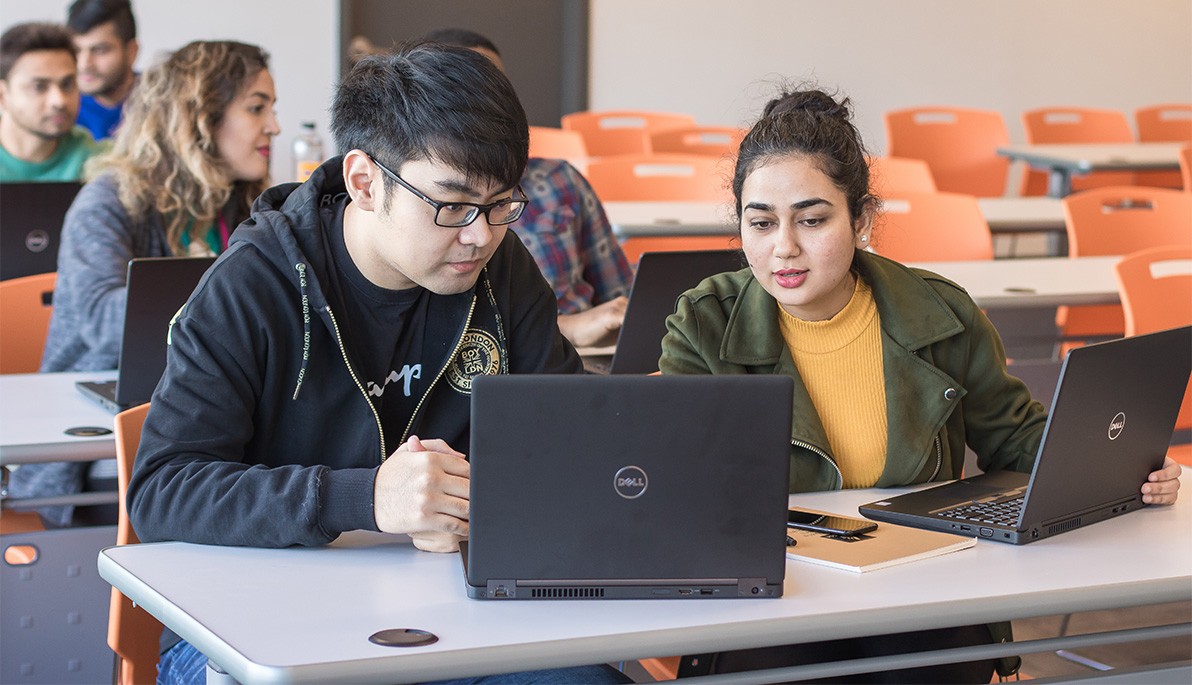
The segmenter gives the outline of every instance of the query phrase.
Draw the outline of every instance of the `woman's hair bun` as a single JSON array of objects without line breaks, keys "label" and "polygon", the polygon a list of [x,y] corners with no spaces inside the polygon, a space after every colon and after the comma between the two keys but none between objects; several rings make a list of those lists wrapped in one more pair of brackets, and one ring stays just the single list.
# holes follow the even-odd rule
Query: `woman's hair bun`
[{"label": "woman's hair bun", "polygon": [[801,111],[809,113],[820,113],[846,121],[851,121],[851,102],[847,97],[838,102],[830,95],[818,89],[787,92],[769,102],[763,112],[763,117],[776,116],[790,112]]}]

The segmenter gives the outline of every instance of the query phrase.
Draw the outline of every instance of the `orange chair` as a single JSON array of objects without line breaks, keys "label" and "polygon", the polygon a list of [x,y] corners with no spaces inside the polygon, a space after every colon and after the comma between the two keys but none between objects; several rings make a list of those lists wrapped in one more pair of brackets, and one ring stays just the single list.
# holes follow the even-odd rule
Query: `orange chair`
[{"label": "orange chair", "polygon": [[1005,192],[1009,160],[997,154],[997,147],[1009,145],[1010,139],[1002,116],[998,111],[950,107],[921,107],[884,113],[888,156],[920,159],[928,163],[937,188],[941,191],[963,193],[984,197],[1002,196]]},{"label": "orange chair", "polygon": [[651,133],[650,140],[652,151],[658,154],[674,153],[679,154],[698,154],[719,157],[736,155],[741,141],[748,130],[732,127],[693,126],[665,130]]},{"label": "orange chair", "polygon": [[[137,606],[113,587],[109,615],[108,643],[119,659],[117,685],[155,684],[159,659],[159,639],[163,626],[142,608]],[[136,544],[139,540],[129,521],[126,505],[127,494],[133,463],[139,444],[142,427],[150,405],[144,404],[116,414],[114,428],[118,476],[119,510],[117,545]]]},{"label": "orange chair", "polygon": [[[1074,143],[1130,143],[1135,141],[1126,114],[1116,110],[1069,107],[1054,107],[1031,110],[1023,113],[1022,120],[1027,141],[1031,144]],[[1110,186],[1134,185],[1135,181],[1134,172],[1102,171],[1072,178],[1072,192]],[[1024,196],[1041,196],[1047,193],[1047,172],[1032,170],[1025,171],[1020,186],[1020,194]]]},{"label": "orange chair", "polygon": [[696,124],[694,117],[684,114],[624,110],[620,111],[585,111],[564,115],[561,120],[562,128],[579,132],[583,135],[588,152],[592,157],[626,154],[641,154],[651,152],[649,135],[654,132],[667,129],[692,126]]},{"label": "orange chair", "polygon": [[1180,172],[1182,179],[1182,186],[1184,191],[1192,192],[1192,148],[1183,148],[1179,154]]},{"label": "orange chair", "polygon": [[[1129,254],[1114,266],[1125,316],[1125,335],[1132,336],[1192,324],[1192,245],[1156,247]],[[1185,395],[1175,428],[1178,432],[1192,429],[1192,383]],[[1192,446],[1178,445],[1168,452],[1170,457],[1192,468]]]},{"label": "orange chair", "polygon": [[879,197],[909,192],[916,193],[934,193],[938,190],[934,181],[930,167],[925,161],[918,159],[891,157],[875,157],[869,159],[870,185]]},{"label": "orange chair", "polygon": [[562,159],[567,161],[583,171],[582,167],[586,166],[588,155],[583,136],[575,131],[547,127],[529,126],[529,156],[541,158]]},{"label": "orange chair", "polygon": [[56,273],[47,273],[0,281],[0,374],[33,373],[39,370],[53,306],[49,302],[56,283]]},{"label": "orange chair", "polygon": [[[1174,190],[1145,187],[1111,187],[1096,189],[1070,195],[1062,201],[1071,256],[1122,255],[1153,247],[1192,244],[1192,194]],[[1124,335],[1125,325],[1121,305],[1092,305],[1077,307],[1058,307],[1057,322],[1065,338]]]},{"label": "orange chair", "polygon": [[724,235],[715,236],[711,235],[700,235],[698,236],[666,236],[630,237],[621,243],[622,250],[630,264],[635,266],[644,252],[675,251],[715,250],[734,249],[739,248],[739,243],[734,236]]},{"label": "orange chair", "polygon": [[[1158,105],[1140,108],[1135,111],[1135,120],[1139,142],[1180,142],[1192,145],[1192,103]],[[1172,171],[1147,171],[1136,173],[1136,184],[1141,185],[1176,188],[1184,187],[1180,173]]]},{"label": "orange chair", "polygon": [[884,199],[882,210],[875,222],[873,249],[879,254],[901,262],[980,260],[992,259],[994,254],[991,234],[975,197],[956,193],[902,193]]}]

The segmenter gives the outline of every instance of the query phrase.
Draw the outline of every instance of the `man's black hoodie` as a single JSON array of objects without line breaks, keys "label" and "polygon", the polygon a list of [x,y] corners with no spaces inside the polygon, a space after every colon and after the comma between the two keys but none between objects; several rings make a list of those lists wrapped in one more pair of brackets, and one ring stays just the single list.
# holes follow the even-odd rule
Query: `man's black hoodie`
[{"label": "man's black hoodie", "polygon": [[153,396],[129,488],[128,510],[141,541],[169,540],[264,547],[324,544],[350,529],[377,530],[373,514],[373,484],[378,465],[413,433],[425,439],[440,438],[462,453],[468,451],[470,378],[485,373],[581,373],[580,358],[557,330],[555,297],[527,250],[509,230],[473,289],[459,295],[431,295],[424,340],[424,369],[435,372],[403,436],[384,434],[358,373],[359,363],[342,337],[345,308],[332,272],[335,266],[320,209],[333,206],[344,194],[341,157],[322,165],[305,184],[285,184],[267,190],[255,204],[251,217],[234,231],[228,250],[221,256],[171,323],[166,371]]}]

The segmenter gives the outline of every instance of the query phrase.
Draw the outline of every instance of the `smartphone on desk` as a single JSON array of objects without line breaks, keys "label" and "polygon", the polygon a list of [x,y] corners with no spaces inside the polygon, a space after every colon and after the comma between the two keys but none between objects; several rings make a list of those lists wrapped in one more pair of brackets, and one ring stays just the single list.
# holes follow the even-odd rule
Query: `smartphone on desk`
[{"label": "smartphone on desk", "polygon": [[819,513],[795,508],[788,508],[788,527],[833,535],[848,536],[858,535],[875,530],[878,525],[872,521]]}]

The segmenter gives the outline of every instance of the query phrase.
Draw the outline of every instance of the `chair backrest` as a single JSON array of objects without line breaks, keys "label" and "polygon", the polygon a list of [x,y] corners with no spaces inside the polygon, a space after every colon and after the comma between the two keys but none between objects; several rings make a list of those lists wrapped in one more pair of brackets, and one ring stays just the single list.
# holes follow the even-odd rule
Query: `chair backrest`
[{"label": "chair backrest", "polygon": [[562,128],[579,132],[583,135],[588,152],[592,157],[625,154],[641,154],[651,152],[649,135],[653,132],[673,128],[696,125],[694,117],[686,114],[627,110],[614,111],[584,111],[564,115],[561,119]]},{"label": "chair backrest", "polygon": [[0,281],[0,374],[33,373],[39,369],[52,311],[50,300],[56,283],[56,273],[47,273]]},{"label": "chair backrest", "polygon": [[[1132,143],[1134,139],[1127,116],[1119,110],[1073,107],[1050,107],[1026,111],[1021,115],[1027,142],[1031,144],[1074,143]],[[1113,171],[1074,176],[1072,180],[1072,191],[1118,185],[1133,185],[1134,173]],[[1020,194],[1024,196],[1037,196],[1047,194],[1047,173],[1043,171],[1029,170],[1022,177]]]},{"label": "chair backrest", "polygon": [[903,262],[978,260],[992,259],[994,254],[991,234],[975,197],[957,193],[900,193],[883,199],[882,211],[875,221],[873,248],[878,254]]},{"label": "chair backrest", "polygon": [[578,168],[586,166],[588,154],[582,135],[575,131],[539,126],[529,126],[529,156],[541,158],[562,159],[567,161]]},{"label": "chair backrest", "polygon": [[1131,186],[1100,188],[1072,194],[1062,200],[1069,245],[1069,254],[1073,256],[1122,255],[1149,248],[1165,245],[1184,245],[1192,243],[1192,194],[1170,189]]},{"label": "chair backrest", "polygon": [[951,107],[920,107],[884,113],[888,156],[920,159],[927,162],[938,190],[987,197],[1003,196],[1005,192],[1009,160],[997,154],[996,148],[1009,145],[1010,139],[1002,115],[998,111]]},{"label": "chair backrest", "polygon": [[619,155],[593,159],[589,162],[587,178],[598,196],[603,202],[628,201],[727,202],[732,197],[728,188],[728,177],[732,173],[725,160],[699,155]]},{"label": "chair backrest", "polygon": [[918,193],[933,193],[938,191],[930,167],[924,160],[919,159],[892,157],[875,157],[869,159],[870,185],[879,197],[909,192]]},{"label": "chair backrest", "polygon": [[1138,132],[1139,142],[1182,142],[1192,144],[1192,103],[1175,103],[1143,107],[1135,110],[1135,120]]},{"label": "chair backrest", "polygon": [[703,126],[690,126],[653,132],[650,136],[652,152],[659,154],[669,153],[710,155],[716,157],[735,155],[747,130],[733,127]]},{"label": "chair backrest", "polygon": [[[159,638],[163,625],[113,587],[109,615],[108,644],[120,658],[117,685],[155,684],[159,659]],[[142,427],[151,404],[147,403],[116,414],[114,425],[118,479],[119,513],[117,532],[117,545],[134,544],[140,542],[129,521],[126,500],[133,464],[140,440]]]},{"label": "chair backrest", "polygon": [[[1192,324],[1192,245],[1162,246],[1132,253],[1124,257],[1115,267],[1121,301],[1125,314],[1125,335],[1137,335]],[[1186,393],[1176,425],[1177,431],[1192,428],[1192,388]]]}]

